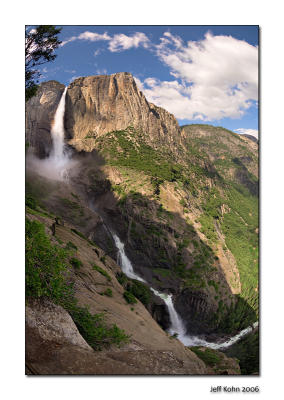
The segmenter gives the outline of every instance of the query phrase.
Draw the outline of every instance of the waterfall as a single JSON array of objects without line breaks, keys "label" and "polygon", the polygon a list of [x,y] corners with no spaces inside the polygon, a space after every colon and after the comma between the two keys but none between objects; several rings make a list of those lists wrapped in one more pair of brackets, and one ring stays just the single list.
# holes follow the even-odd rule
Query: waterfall
[{"label": "waterfall", "polygon": [[152,288],[151,289],[155,295],[159,297],[163,300],[167,307],[169,312],[170,317],[171,325],[169,329],[169,333],[172,335],[177,334],[179,339],[183,341],[180,339],[186,335],[186,330],[181,318],[180,317],[176,311],[174,307],[172,299],[172,295],[165,294],[161,293],[156,290]]},{"label": "waterfall", "polygon": [[27,167],[34,170],[39,174],[50,179],[62,181],[68,181],[68,173],[71,167],[76,166],[76,161],[72,160],[71,159],[64,148],[65,147],[64,140],[65,135],[64,126],[65,100],[67,91],[67,87],[65,87],[59,103],[55,113],[53,124],[51,128],[51,134],[53,146],[51,151],[49,157],[44,159],[39,159],[31,154],[27,160]]},{"label": "waterfall", "polygon": [[64,150],[65,145],[64,142],[65,135],[64,124],[65,102],[66,95],[67,91],[67,87],[65,87],[54,117],[54,122],[51,130],[51,134],[53,143],[53,148],[51,153],[49,159],[55,169],[58,173],[60,180],[68,180],[68,169],[69,159],[68,155]]},{"label": "waterfall", "polygon": [[146,281],[136,274],[133,269],[132,265],[126,254],[125,255],[124,245],[116,234],[112,233],[115,244],[118,250],[118,265],[120,265],[122,270],[129,278],[138,280],[146,283]]},{"label": "waterfall", "polygon": [[[209,347],[213,349],[220,349],[229,347],[235,343],[254,329],[258,326],[258,322],[256,322],[251,326],[244,329],[236,335],[232,337],[226,341],[221,343],[217,343],[209,342],[198,337],[186,334],[186,329],[181,318],[175,309],[172,299],[172,295],[158,292],[155,288],[150,287],[154,294],[161,298],[164,302],[167,307],[169,313],[171,325],[168,332],[172,335],[176,334],[178,339],[186,346],[200,346]],[[121,267],[122,271],[131,279],[135,279],[145,283],[147,283],[146,281],[134,272],[132,265],[129,259],[125,253],[124,244],[117,235],[111,232],[117,248],[118,250],[118,263]]]},{"label": "waterfall", "polygon": [[64,138],[65,134],[64,127],[65,100],[66,96],[67,88],[66,86],[65,88],[59,103],[54,117],[54,122],[51,130],[51,134],[53,142],[53,149],[51,155],[51,157],[60,162],[62,162],[66,157],[64,153]]}]

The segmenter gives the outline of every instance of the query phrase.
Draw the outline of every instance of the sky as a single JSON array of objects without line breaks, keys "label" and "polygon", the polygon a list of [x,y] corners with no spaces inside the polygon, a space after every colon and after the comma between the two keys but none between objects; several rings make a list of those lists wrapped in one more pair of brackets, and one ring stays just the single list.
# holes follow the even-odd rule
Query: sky
[{"label": "sky", "polygon": [[138,86],[148,100],[174,114],[180,125],[202,123],[224,127],[238,133],[247,133],[257,137],[258,133],[258,26],[109,26],[63,26],[59,38],[63,42],[56,51],[57,57],[53,62],[40,66],[41,75],[40,82],[54,79],[68,86],[76,77],[123,72],[131,72]]}]

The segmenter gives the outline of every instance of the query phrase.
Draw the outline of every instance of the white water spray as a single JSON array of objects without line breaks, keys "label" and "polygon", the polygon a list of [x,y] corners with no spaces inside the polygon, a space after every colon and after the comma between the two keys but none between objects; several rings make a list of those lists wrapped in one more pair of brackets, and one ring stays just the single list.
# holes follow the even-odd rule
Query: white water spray
[{"label": "white water spray", "polygon": [[[154,294],[161,298],[164,302],[167,307],[169,313],[171,325],[168,332],[172,335],[176,334],[178,339],[186,346],[200,346],[209,347],[213,349],[220,349],[229,347],[238,341],[258,326],[258,322],[256,322],[251,326],[244,329],[236,335],[232,337],[226,341],[221,343],[217,343],[209,342],[198,337],[186,334],[186,329],[181,318],[178,314],[174,307],[171,294],[166,294],[158,292],[156,289],[150,287]],[[118,250],[118,264],[121,266],[122,270],[129,278],[138,280],[147,283],[147,282],[134,272],[132,265],[125,253],[124,245],[116,234],[112,233],[116,246]]]},{"label": "white water spray", "polygon": [[39,174],[48,178],[63,181],[68,181],[68,172],[71,167],[75,165],[75,161],[70,159],[67,153],[64,148],[65,147],[64,140],[65,135],[64,126],[65,100],[67,91],[67,87],[65,87],[59,103],[54,117],[54,121],[51,130],[51,134],[53,145],[53,147],[49,157],[41,160],[32,155],[27,158],[27,167],[34,170]]},{"label": "white water spray", "polygon": [[59,103],[54,117],[54,122],[51,130],[51,134],[53,142],[53,149],[51,154],[51,158],[52,158],[59,161],[60,162],[65,159],[64,148],[64,138],[65,134],[64,127],[65,100],[66,96],[67,88],[66,86],[65,88]]}]

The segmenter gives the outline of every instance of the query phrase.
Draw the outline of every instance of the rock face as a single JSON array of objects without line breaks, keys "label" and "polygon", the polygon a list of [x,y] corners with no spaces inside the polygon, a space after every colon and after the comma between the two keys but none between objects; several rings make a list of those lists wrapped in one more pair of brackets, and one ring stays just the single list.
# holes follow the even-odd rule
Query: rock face
[{"label": "rock face", "polygon": [[85,138],[97,137],[105,133],[117,130],[122,130],[130,126],[147,133],[144,139],[152,144],[158,143],[161,145],[165,143],[172,145],[179,140],[180,128],[174,116],[163,109],[149,103],[137,87],[133,76],[129,73],[124,72],[114,74],[109,76],[105,75],[84,77],[76,79],[68,88],[66,98],[65,127],[67,135],[71,139],[70,144],[74,145],[78,150],[90,150],[84,142]]},{"label": "rock face", "polygon": [[31,329],[37,332],[38,335],[45,341],[51,341],[57,343],[66,343],[78,346],[91,351],[92,349],[81,336],[77,328],[69,314],[60,306],[54,304],[47,300],[41,301],[35,299],[32,301],[30,300],[29,304],[26,308],[26,326],[28,330]]},{"label": "rock face", "polygon": [[26,103],[26,140],[34,150],[35,154],[41,158],[45,158],[49,155],[52,145],[52,141],[50,132],[53,119],[55,113],[62,94],[64,90],[65,86],[57,81],[49,81],[41,84],[38,89],[37,94]]}]

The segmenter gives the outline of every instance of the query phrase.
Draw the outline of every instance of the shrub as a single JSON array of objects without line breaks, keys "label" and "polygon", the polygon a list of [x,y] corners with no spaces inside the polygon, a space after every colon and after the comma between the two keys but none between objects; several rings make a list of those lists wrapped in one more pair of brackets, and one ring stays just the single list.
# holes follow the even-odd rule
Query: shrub
[{"label": "shrub", "polygon": [[76,269],[80,269],[81,265],[82,267],[82,262],[76,258],[74,257],[70,259],[70,262],[72,266]]},{"label": "shrub", "polygon": [[127,277],[123,272],[118,272],[117,274],[116,272],[116,277],[118,282],[123,286],[125,287],[129,279]]},{"label": "shrub", "polygon": [[200,349],[197,347],[191,347],[190,350],[194,352],[201,360],[203,360],[206,365],[213,366],[220,363],[221,359],[221,357],[215,350],[207,348],[204,351]]},{"label": "shrub", "polygon": [[108,281],[111,281],[111,278],[109,274],[103,269],[95,264],[91,267],[95,270],[107,278]]},{"label": "shrub", "polygon": [[78,249],[76,245],[70,241],[66,244],[66,247],[65,245],[66,250],[76,250]]},{"label": "shrub", "polygon": [[146,306],[148,305],[150,301],[152,296],[151,291],[148,286],[141,282],[137,280],[132,280],[132,282],[127,285],[127,291],[131,293],[137,298]]},{"label": "shrub", "polygon": [[52,299],[57,303],[63,298],[71,294],[71,287],[66,284],[64,274],[66,274],[67,266],[66,258],[67,254],[65,250],[58,246],[51,243],[45,232],[44,225],[36,221],[31,221],[26,218],[26,296],[39,297],[43,297],[44,296]]},{"label": "shrub", "polygon": [[35,199],[31,195],[27,195],[25,199],[25,205],[30,208],[36,210],[37,208],[37,203]]},{"label": "shrub", "polygon": [[127,291],[125,291],[123,295],[125,299],[128,302],[126,303],[133,304],[137,303],[137,301],[135,297],[131,292]]},{"label": "shrub", "polygon": [[105,295],[109,297],[113,297],[113,293],[111,288],[107,288],[103,293]]},{"label": "shrub", "polygon": [[87,307],[79,307],[75,304],[70,311],[70,313],[78,329],[81,334],[92,348],[96,350],[101,350],[103,346],[108,346],[113,343],[117,345],[128,342],[129,338],[126,334],[124,330],[119,329],[115,324],[110,327],[107,326],[104,321],[104,314],[91,314]]}]

